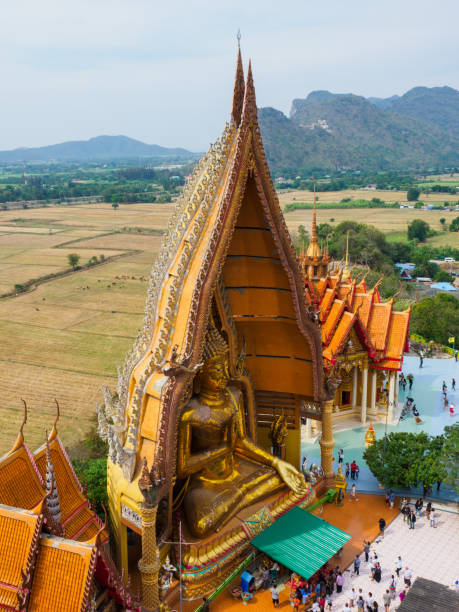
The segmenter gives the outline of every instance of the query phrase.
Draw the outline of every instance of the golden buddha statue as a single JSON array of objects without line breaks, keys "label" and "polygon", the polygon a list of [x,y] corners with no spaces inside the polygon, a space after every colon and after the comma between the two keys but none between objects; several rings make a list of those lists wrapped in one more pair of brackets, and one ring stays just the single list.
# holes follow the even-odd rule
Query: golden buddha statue
[{"label": "golden buddha statue", "polygon": [[202,538],[220,529],[225,523],[242,509],[279,490],[285,484],[297,494],[306,493],[307,487],[303,475],[289,463],[274,456],[259,447],[247,437],[242,393],[238,388],[229,386],[229,347],[211,320],[204,351],[204,364],[197,377],[197,392],[188,403],[180,419],[177,476],[182,479],[187,479],[187,486],[184,498],[184,508],[189,529],[194,536]]}]

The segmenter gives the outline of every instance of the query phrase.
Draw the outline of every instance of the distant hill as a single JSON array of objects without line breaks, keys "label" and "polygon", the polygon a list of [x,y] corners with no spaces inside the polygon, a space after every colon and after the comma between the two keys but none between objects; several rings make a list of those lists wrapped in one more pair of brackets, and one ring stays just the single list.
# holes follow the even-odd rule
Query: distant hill
[{"label": "distant hill", "polygon": [[410,90],[402,96],[394,96],[381,101],[387,109],[412,118],[431,123],[459,137],[459,91],[450,87],[445,86],[432,88],[422,87],[417,87]]},{"label": "distant hill", "polygon": [[160,158],[191,158],[197,155],[181,148],[165,148],[158,145],[149,145],[137,140],[124,136],[98,136],[85,141],[70,141],[58,144],[34,148],[21,148],[9,151],[0,151],[0,162],[43,161],[72,161],[106,159],[121,159],[137,157]]},{"label": "distant hill", "polygon": [[459,105],[456,104],[457,118],[453,101],[459,92],[450,88],[416,88],[403,96],[396,96],[386,99],[368,99],[352,94],[334,94],[327,91],[314,91],[305,99],[297,99],[293,101],[289,118],[279,111],[271,108],[260,109],[259,118],[268,158],[274,170],[297,169],[302,167],[332,169],[345,167],[372,170],[418,168],[459,165]]}]

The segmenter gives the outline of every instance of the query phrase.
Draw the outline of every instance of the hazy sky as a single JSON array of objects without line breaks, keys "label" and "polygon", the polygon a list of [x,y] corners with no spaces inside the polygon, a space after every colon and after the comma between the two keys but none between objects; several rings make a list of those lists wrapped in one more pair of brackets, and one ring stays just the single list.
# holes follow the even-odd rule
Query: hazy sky
[{"label": "hazy sky", "polygon": [[272,106],[288,113],[293,99],[318,89],[384,97],[402,93],[416,85],[459,87],[459,0],[224,0],[2,0],[0,18],[0,150],[23,146],[36,146],[106,134],[122,134],[165,146],[179,146],[202,151],[219,136],[230,110],[236,52],[236,31],[241,28],[243,59],[252,58],[258,106]]}]

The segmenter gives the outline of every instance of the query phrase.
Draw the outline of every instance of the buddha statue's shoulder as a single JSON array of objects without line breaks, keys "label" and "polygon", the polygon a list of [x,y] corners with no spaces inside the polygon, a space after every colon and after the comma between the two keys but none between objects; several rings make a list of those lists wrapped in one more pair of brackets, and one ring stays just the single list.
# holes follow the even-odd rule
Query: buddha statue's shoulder
[{"label": "buddha statue's shoulder", "polygon": [[241,389],[237,387],[229,385],[226,390],[229,397],[231,401],[235,408],[239,407],[243,402],[243,395]]}]

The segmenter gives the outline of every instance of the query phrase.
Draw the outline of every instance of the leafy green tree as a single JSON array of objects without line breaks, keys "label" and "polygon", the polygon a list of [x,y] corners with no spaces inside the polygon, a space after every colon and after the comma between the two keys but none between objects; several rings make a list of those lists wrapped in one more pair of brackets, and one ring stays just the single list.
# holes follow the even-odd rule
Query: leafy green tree
[{"label": "leafy green tree", "polygon": [[317,230],[317,234],[319,239],[321,240],[325,240],[333,234],[333,227],[328,223],[322,223],[318,225]]},{"label": "leafy green tree", "polygon": [[73,267],[74,271],[76,269],[78,265],[80,260],[80,256],[79,255],[75,253],[70,253],[72,254],[68,254],[67,259],[70,266]]},{"label": "leafy green tree", "polygon": [[299,225],[298,228],[298,237],[300,244],[301,247],[309,242],[309,235],[304,225]]},{"label": "leafy green tree", "polygon": [[114,210],[118,209],[119,207],[119,203],[115,201],[111,203],[111,205]]},{"label": "leafy green tree", "polygon": [[407,201],[417,201],[419,197],[420,193],[420,190],[416,187],[410,187],[407,191]]},{"label": "leafy green tree", "polygon": [[108,501],[107,494],[107,460],[105,456],[101,458],[92,458],[85,461],[73,461],[77,475],[81,482],[89,500],[98,514],[102,517],[104,516],[103,505],[107,508]]},{"label": "leafy green tree", "polygon": [[459,493],[459,423],[457,422],[450,426],[446,426],[444,430],[443,442],[440,454],[440,459],[445,469],[446,473],[444,480],[445,483],[451,485],[455,491]]},{"label": "leafy green tree", "polygon": [[427,298],[414,305],[412,311],[410,321],[410,328],[412,332],[420,335],[427,339],[447,345],[449,336],[459,337],[459,301],[455,296],[444,293],[438,293],[436,296]]},{"label": "leafy green tree", "polygon": [[459,216],[452,220],[448,230],[455,232],[459,231]]},{"label": "leafy green tree", "polygon": [[442,230],[445,231],[447,230],[446,223],[446,218],[442,217],[441,219],[440,217],[440,221],[442,228]]},{"label": "leafy green tree", "polygon": [[388,488],[407,488],[418,485],[420,474],[418,465],[429,442],[429,436],[423,432],[418,434],[403,432],[392,432],[365,449],[363,457],[373,474],[381,484]]},{"label": "leafy green tree", "polygon": [[415,219],[409,224],[408,229],[408,240],[417,240],[424,243],[430,231],[430,227],[428,223],[423,220],[419,219]]},{"label": "leafy green tree", "polygon": [[445,270],[439,269],[437,273],[434,276],[434,280],[437,282],[447,282],[452,283],[454,279],[453,279],[452,275],[451,275],[447,272]]}]

